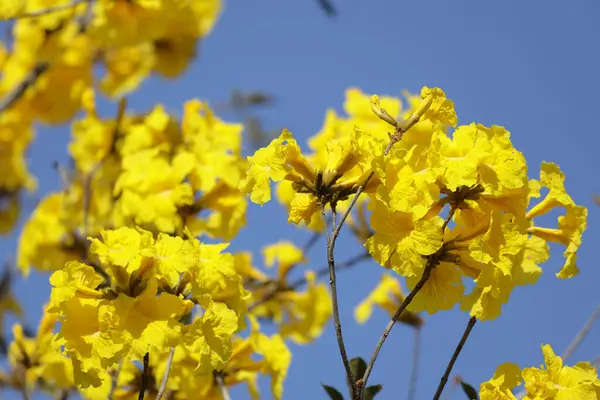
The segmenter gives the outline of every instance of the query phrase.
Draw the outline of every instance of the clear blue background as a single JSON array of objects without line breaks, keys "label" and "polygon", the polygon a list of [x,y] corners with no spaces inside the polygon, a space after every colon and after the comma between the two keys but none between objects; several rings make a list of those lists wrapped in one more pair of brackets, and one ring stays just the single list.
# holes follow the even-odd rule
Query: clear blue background
[{"label": "clear blue background", "polygon": [[[600,216],[591,196],[600,191],[598,178],[600,65],[598,50],[600,35],[600,3],[596,1],[349,1],[335,0],[340,16],[330,21],[312,0],[278,1],[273,0],[231,1],[213,33],[204,41],[200,58],[180,80],[149,79],[130,99],[130,109],[147,112],[154,103],[162,103],[177,113],[184,101],[197,96],[215,103],[227,99],[232,89],[261,89],[276,94],[278,105],[261,113],[270,129],[289,128],[301,141],[319,131],[328,106],[341,111],[345,89],[353,85],[371,93],[398,95],[405,88],[417,93],[423,85],[442,87],[455,102],[460,121],[504,125],[512,133],[513,144],[527,156],[531,177],[537,177],[541,160],[557,162],[567,175],[566,187],[576,202],[590,207],[589,224],[579,256],[580,277],[562,282],[553,276],[562,264],[562,247],[555,247],[538,285],[516,289],[498,320],[477,324],[453,371],[475,386],[491,377],[497,365],[508,360],[526,366],[542,363],[540,344],[549,342],[560,354],[599,302],[598,289],[600,278],[595,246],[600,242]],[[284,399],[327,398],[318,383],[323,382],[345,389],[344,375],[331,323],[322,337],[310,346],[291,345],[294,357],[285,388]],[[369,261],[339,275],[341,314],[349,355],[368,357],[389,318],[378,310],[368,324],[360,327],[353,320],[353,308],[377,283],[382,268]],[[426,317],[417,399],[430,399],[469,317],[455,310]],[[385,385],[379,399],[406,398],[413,336],[410,329],[400,325],[391,333],[369,381]],[[302,245],[309,235],[286,223],[285,212],[275,201],[261,208],[251,204],[246,228],[234,242],[233,248],[257,251],[263,246],[286,237]],[[54,160],[65,162],[69,127],[40,128],[28,162],[41,183],[39,195],[59,187],[59,178],[51,166]],[[16,287],[32,327],[36,324],[49,291],[46,274],[34,274],[28,281],[19,281]],[[574,354],[572,362],[600,357],[600,325]],[[341,238],[336,258],[342,260],[361,251],[359,245],[348,235]],[[16,239],[16,234],[0,241],[0,257],[15,257]],[[320,268],[326,260],[323,241],[310,253],[311,267]],[[244,388],[231,391],[233,400],[248,398]],[[31,212],[36,196],[25,199],[26,213]],[[265,398],[271,398],[266,379],[260,383]],[[102,107],[106,116],[114,115],[115,105]],[[445,398],[466,398],[457,389]]]}]

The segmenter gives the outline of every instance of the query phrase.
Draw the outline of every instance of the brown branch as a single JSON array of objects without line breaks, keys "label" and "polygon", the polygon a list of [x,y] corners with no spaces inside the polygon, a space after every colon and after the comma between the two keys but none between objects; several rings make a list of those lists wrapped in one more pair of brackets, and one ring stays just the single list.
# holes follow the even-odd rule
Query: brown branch
[{"label": "brown branch", "polygon": [[174,356],[175,347],[171,347],[169,354],[165,371],[156,397],[155,400],[160,400],[162,397],[165,391],[169,376],[170,371],[172,364]]},{"label": "brown branch", "polygon": [[143,369],[141,383],[139,392],[138,396],[138,400],[143,400],[149,384],[150,378],[149,373],[150,375],[149,362],[149,354],[148,352],[144,354],[143,361]]},{"label": "brown branch", "polygon": [[[277,285],[264,296],[248,307],[248,310],[251,311],[257,307],[275,298],[280,293],[299,289],[301,287],[307,283],[307,277],[302,277],[288,285]],[[370,258],[370,254],[367,252],[359,254],[335,266],[339,272],[339,270],[349,269],[365,259]],[[314,271],[317,278],[321,278],[329,275],[329,267],[327,266]]]},{"label": "brown branch", "polygon": [[572,340],[571,342],[562,354],[561,357],[564,362],[571,357],[574,352],[584,340],[593,326],[595,322],[600,316],[600,306],[599,304],[589,317],[584,325]]},{"label": "brown branch", "polygon": [[[371,373],[379,353],[382,347],[393,327],[404,311],[418,293],[423,287],[429,278],[432,270],[435,266],[435,262],[431,256],[424,269],[423,274],[416,285],[406,297],[392,318],[388,323],[376,346],[363,377],[361,381],[361,399],[368,380]],[[453,206],[451,208],[442,226],[442,232],[444,232],[446,227],[453,216],[456,210]]]},{"label": "brown branch", "polygon": [[447,382],[452,369],[469,336],[472,329],[477,321],[476,317],[471,317],[468,322],[467,326],[464,332],[462,337],[457,346],[447,367],[445,372],[441,379],[440,383],[434,396],[432,400],[439,400],[443,390]]},{"label": "brown branch", "polygon": [[224,380],[224,376],[223,372],[219,371],[216,371],[213,373],[215,381],[221,393],[222,397],[223,400],[231,400],[231,398],[226,384]]},{"label": "brown branch", "polygon": [[[338,271],[351,268],[362,261],[370,258],[370,254],[368,252],[364,252],[336,265],[336,270]],[[286,290],[295,290],[307,283],[306,277],[303,277],[294,282],[287,286]],[[329,266],[316,270],[315,274],[317,278],[326,277],[329,273]]]},{"label": "brown branch", "polygon": [[396,322],[400,317],[406,308],[421,289],[429,278],[434,265],[430,262],[428,262],[425,267],[421,278],[413,290],[409,293],[385,328],[376,346],[372,356],[361,380],[361,398],[374,365],[380,351]]},{"label": "brown branch", "polygon": [[51,63],[43,61],[45,62],[38,62],[33,68],[13,90],[13,91],[6,96],[0,103],[0,114],[6,111],[14,105],[24,94],[28,88],[32,87],[40,76],[49,69]]},{"label": "brown branch", "polygon": [[[341,322],[339,314],[339,310],[337,294],[336,277],[334,254],[335,241],[343,222],[343,219],[339,226],[334,230],[333,230],[331,238],[329,238],[327,226],[326,226],[325,230],[327,238],[327,253],[329,273],[334,326],[339,349],[342,360],[350,387],[351,397],[355,399],[358,392],[358,389],[356,383],[356,379],[351,371],[347,354],[343,338]],[[347,212],[346,217],[355,202],[358,195],[353,200],[353,202]],[[324,206],[321,205],[322,214],[325,221]],[[332,209],[332,213],[334,214],[333,221],[336,221],[335,213],[335,209]]]},{"label": "brown branch", "polygon": [[[275,298],[277,294],[285,290],[289,290],[287,285],[285,283],[285,279],[292,269],[293,269],[300,263],[296,263],[288,268],[285,275],[281,281],[270,280],[264,283],[267,284],[271,284],[275,286],[269,291],[260,299],[255,302],[248,307],[248,311],[251,311],[260,305]],[[309,239],[302,248],[303,254],[306,254],[318,241],[322,234],[322,232],[314,232]]]}]

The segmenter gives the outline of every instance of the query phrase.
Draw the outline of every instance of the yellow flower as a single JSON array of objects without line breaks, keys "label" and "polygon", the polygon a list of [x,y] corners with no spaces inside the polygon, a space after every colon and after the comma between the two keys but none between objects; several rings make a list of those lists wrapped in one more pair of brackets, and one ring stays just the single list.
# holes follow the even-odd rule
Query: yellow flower
[{"label": "yellow flower", "polygon": [[21,324],[13,325],[13,333],[14,341],[8,346],[8,359],[14,373],[23,373],[23,377],[18,377],[13,382],[20,386],[13,389],[32,391],[38,382],[42,382],[46,385],[60,389],[70,389],[73,384],[73,370],[70,360],[61,353],[60,342],[53,340],[53,329],[58,317],[48,311],[44,306],[44,313],[36,337],[26,337]]},{"label": "yellow flower", "polygon": [[[429,279],[425,283],[423,287],[417,294],[407,308],[411,311],[416,312],[427,311],[430,315],[442,310],[447,310],[453,308],[462,297],[464,290],[464,286],[461,280],[461,277],[455,265],[447,262],[442,262],[432,269]],[[407,285],[412,291],[422,276],[412,276],[407,278]]]},{"label": "yellow flower", "polygon": [[193,237],[189,239],[197,258],[197,263],[188,270],[191,275],[191,294],[196,298],[202,298],[207,295],[215,301],[222,302],[235,312],[239,320],[240,327],[244,326],[243,316],[245,315],[248,301],[250,300],[250,293],[243,287],[242,277],[237,274],[232,254],[223,252],[228,246],[228,244],[209,244],[201,243]]},{"label": "yellow flower", "polygon": [[[439,176],[444,168],[431,156],[437,152],[436,146],[439,146],[439,136],[445,137],[445,133],[441,130],[432,128],[430,123],[416,125],[405,133],[400,141],[393,147],[389,157],[377,156],[373,162],[373,168],[381,183],[378,188],[376,194],[377,199],[387,204],[391,210],[414,214],[418,218],[426,215],[430,209],[440,199],[440,189],[438,185]],[[382,150],[377,153],[382,155]]]},{"label": "yellow flower", "polygon": [[115,122],[104,122],[98,117],[96,109],[95,94],[92,89],[87,89],[82,96],[82,105],[87,114],[84,118],[73,123],[72,132],[72,140],[69,146],[69,151],[75,161],[78,169],[85,174],[89,174],[98,163],[106,158],[112,148],[115,132]]},{"label": "yellow flower", "polygon": [[521,371],[517,364],[510,363],[504,363],[497,368],[492,379],[488,381],[481,383],[480,388],[480,400],[517,400],[512,391],[513,388],[521,384]]},{"label": "yellow flower", "polygon": [[180,207],[193,204],[193,192],[191,186],[183,181],[192,168],[193,159],[183,154],[178,154],[171,160],[160,154],[158,148],[148,149],[123,157],[123,171],[115,184],[113,195],[120,196],[117,205],[124,221],[116,221],[119,225],[124,224],[128,218],[133,218],[136,224],[155,226],[160,231],[172,233],[177,229],[181,228],[182,221],[178,211]]},{"label": "yellow flower", "polygon": [[531,400],[543,398],[548,399],[566,400],[569,399],[575,400],[600,399],[600,381],[596,370],[590,363],[584,362],[580,362],[573,366],[564,366],[561,357],[555,355],[551,346],[546,344],[542,346],[546,367],[542,366],[539,368],[527,368],[523,369],[522,374],[527,394],[524,398],[526,400]]},{"label": "yellow flower", "polygon": [[108,265],[120,266],[126,268],[127,272],[131,273],[139,268],[144,256],[153,255],[151,246],[154,244],[154,240],[150,232],[132,228],[122,227],[115,230],[106,230],[101,232],[102,240],[95,238],[90,238],[91,242],[90,251],[98,256],[101,263]]},{"label": "yellow flower", "polygon": [[565,215],[558,217],[558,229],[531,226],[527,231],[547,241],[561,243],[567,247],[563,254],[566,262],[556,276],[562,279],[570,278],[578,274],[579,270],[576,264],[577,252],[581,244],[582,233],[587,229],[587,208],[575,204],[564,188],[564,175],[556,164],[543,162],[541,168],[539,185],[550,189],[547,195],[543,200],[528,211],[527,217],[530,221],[539,216],[543,215],[557,207],[563,207],[566,211]]},{"label": "yellow flower", "polygon": [[186,326],[183,335],[183,341],[190,350],[200,355],[200,360],[194,371],[195,374],[201,374],[215,370],[222,370],[231,354],[231,339],[233,334],[238,328],[238,319],[234,311],[228,308],[225,304],[209,301],[203,304],[205,311],[202,317],[193,321],[191,325]]},{"label": "yellow flower", "polygon": [[301,344],[306,344],[311,342],[322,334],[325,325],[331,316],[332,312],[332,307],[328,290],[325,284],[315,284],[316,277],[313,271],[306,271],[307,290],[303,293],[293,292],[285,299],[292,302],[289,308],[288,320],[284,321],[281,326],[280,332],[283,337],[288,337],[295,342]]},{"label": "yellow flower", "polygon": [[8,0],[1,3],[0,8],[0,20],[3,20],[13,18],[17,16],[25,9],[26,5],[26,0]]},{"label": "yellow flower", "polygon": [[112,49],[105,52],[106,73],[100,84],[100,86],[103,92],[114,98],[126,95],[137,89],[142,81],[146,79],[151,73],[156,63],[154,46],[150,42],[140,43],[140,44]]},{"label": "yellow flower", "polygon": [[430,105],[423,115],[425,119],[429,120],[433,123],[439,122],[445,125],[456,126],[457,122],[457,117],[454,108],[454,104],[451,100],[447,99],[445,93],[440,88],[429,88],[424,86],[421,91],[421,97],[425,103],[430,103]]},{"label": "yellow flower", "polygon": [[215,238],[219,238],[226,241],[234,238],[246,223],[246,215],[247,203],[245,195],[236,188],[229,186],[222,182],[218,182],[210,191],[205,193],[193,206],[197,205],[201,212],[207,213],[206,217],[201,218],[196,215],[188,215],[186,221],[186,225],[195,236],[199,236],[203,234]]},{"label": "yellow flower", "polygon": [[365,244],[370,253],[379,264],[387,268],[391,268],[401,276],[419,278],[422,274],[427,260],[426,256],[433,254],[442,246],[442,235],[441,231],[442,221],[438,216],[431,219],[419,219],[415,220],[413,214],[404,212],[392,211],[383,203],[376,200],[371,218],[371,225],[375,233]]},{"label": "yellow flower", "polygon": [[259,149],[254,155],[247,158],[250,163],[246,178],[240,182],[240,189],[246,193],[250,193],[250,197],[252,202],[263,205],[271,199],[270,179],[277,183],[285,178],[292,169],[286,163],[283,147],[283,143],[285,140],[283,132],[282,135],[272,141],[267,147]]},{"label": "yellow flower", "polygon": [[[395,278],[385,273],[378,284],[364,300],[355,308],[354,313],[355,318],[359,324],[364,324],[370,317],[373,310],[373,306],[378,306],[385,310],[390,317],[394,315],[405,299],[405,297],[401,289],[400,282]],[[406,310],[400,316],[398,321],[405,323],[417,328],[421,325],[423,321],[419,315]]]},{"label": "yellow flower", "polygon": [[274,335],[270,338],[261,334],[255,335],[254,341],[257,354],[262,354],[264,358],[264,362],[262,371],[271,375],[271,387],[274,398],[280,400],[283,394],[283,381],[285,380],[291,361],[292,355],[285,343],[280,335]]},{"label": "yellow flower", "polygon": [[289,269],[293,266],[307,261],[301,249],[297,248],[294,244],[288,241],[280,241],[280,242],[267,246],[263,248],[264,262],[265,266],[272,267],[278,262],[278,280],[286,276]]}]

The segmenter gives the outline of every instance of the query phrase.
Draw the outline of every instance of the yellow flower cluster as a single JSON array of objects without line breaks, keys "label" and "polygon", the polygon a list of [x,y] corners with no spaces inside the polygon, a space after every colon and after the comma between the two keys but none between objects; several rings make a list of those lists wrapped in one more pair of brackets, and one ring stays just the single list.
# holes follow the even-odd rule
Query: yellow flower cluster
[{"label": "yellow flower cluster", "polygon": [[[242,315],[247,295],[237,274],[227,274],[227,266],[233,271],[233,259],[231,255],[221,253],[225,245],[205,245],[192,238],[186,240],[162,234],[155,240],[151,233],[143,230],[123,227],[113,231],[102,231],[102,240],[92,238],[91,253],[98,262],[95,267],[104,274],[97,273],[94,267],[75,261],[67,263],[64,268],[53,273],[50,279],[52,289],[49,311],[58,314],[61,319],[59,339],[73,363],[75,381],[84,388],[109,388],[111,383],[106,371],[122,360],[141,360],[146,351],[156,356],[168,353],[171,347],[181,346],[200,357],[194,372],[204,373],[223,368],[231,353],[231,337],[238,328],[238,316]],[[195,304],[202,308],[203,314],[187,324],[178,321],[191,313]]]},{"label": "yellow flower cluster", "polygon": [[[460,303],[461,308],[481,320],[496,319],[514,286],[534,284],[542,271],[539,265],[549,258],[548,241],[565,244],[565,264],[556,276],[567,279],[577,274],[576,256],[586,224],[587,208],[575,204],[564,188],[564,176],[556,164],[543,162],[539,180],[529,179],[525,157],[512,146],[509,131],[499,126],[488,127],[474,123],[458,126],[454,105],[441,89],[423,87],[420,100],[409,97],[410,108],[401,114],[399,99],[371,97],[369,115],[367,98],[354,89],[347,93],[347,111],[351,116],[350,120],[338,119],[333,112],[328,114],[325,127],[310,143],[317,148],[314,154],[305,157],[291,133],[287,131],[250,157],[247,178],[239,185],[255,203],[263,204],[270,199],[270,181],[288,181],[292,194],[283,196],[289,200],[289,222],[315,224],[313,217],[327,205],[335,212],[340,201],[346,208],[349,197],[360,191],[365,193],[363,201],[369,200],[372,235],[364,245],[378,263],[406,278],[409,289],[414,289],[424,275],[427,281],[408,308],[413,311],[433,313],[451,308]],[[562,207],[566,214],[558,218],[558,229],[535,226],[534,219],[556,207]],[[471,293],[465,294],[463,278],[472,278],[475,284]],[[541,188],[550,189],[544,200],[535,204]],[[390,125],[396,132],[389,133]]]},{"label": "yellow flower cluster", "polygon": [[492,379],[480,385],[480,400],[517,400],[512,390],[524,381],[525,393],[523,400],[549,399],[563,400],[591,400],[600,399],[600,381],[596,370],[589,362],[580,362],[573,366],[564,366],[561,357],[555,355],[551,346],[546,344],[542,346],[545,362],[545,366],[520,369],[515,363],[504,363],[498,367]]},{"label": "yellow flower cluster", "polygon": [[156,106],[148,115],[129,115],[122,103],[116,119],[104,120],[97,115],[93,93],[90,89],[84,95],[84,103],[87,115],[73,124],[73,138],[69,146],[75,167],[74,176],[69,185],[61,192],[50,194],[42,200],[25,226],[21,235],[17,264],[26,274],[31,266],[43,270],[57,270],[69,260],[86,259],[85,235],[97,236],[101,229],[125,226],[140,226],[153,232],[177,233],[181,235],[185,226],[196,236],[203,235],[231,240],[245,223],[246,200],[236,187],[245,166],[245,161],[241,156],[241,125],[225,123],[214,116],[207,104],[198,100],[187,101],[180,123],[168,114],[162,106]]},{"label": "yellow flower cluster", "polygon": [[0,20],[17,19],[12,26],[13,43],[8,47],[0,42],[0,70],[2,77],[0,84],[0,152],[0,233],[8,231],[13,227],[19,214],[18,191],[23,188],[34,189],[36,182],[28,172],[24,156],[34,134],[33,123],[37,121],[52,124],[64,123],[74,117],[81,108],[87,90],[95,85],[94,71],[104,71],[98,85],[106,95],[113,97],[122,96],[134,90],[153,72],[170,78],[180,75],[195,57],[197,42],[211,31],[220,12],[221,4],[219,0],[182,1],[174,0],[145,0],[123,1],[104,0],[84,1],[62,0],[3,0],[0,5]]}]

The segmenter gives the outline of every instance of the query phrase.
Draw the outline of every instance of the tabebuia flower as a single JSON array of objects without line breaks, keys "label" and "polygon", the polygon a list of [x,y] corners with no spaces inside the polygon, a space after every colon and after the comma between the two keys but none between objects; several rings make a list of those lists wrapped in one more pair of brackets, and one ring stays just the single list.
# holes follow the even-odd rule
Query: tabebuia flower
[{"label": "tabebuia flower", "polygon": [[[587,210],[575,204],[564,188],[564,176],[555,164],[543,163],[540,181],[529,180],[525,157],[512,144],[509,131],[500,126],[487,127],[476,123],[458,126],[451,134],[447,128],[456,124],[453,105],[439,89],[426,89],[422,91],[423,103],[429,105],[422,114],[422,119],[400,135],[388,155],[383,154],[372,159],[373,170],[380,183],[370,194],[371,226],[373,234],[364,244],[377,262],[405,277],[409,289],[414,289],[426,271],[427,279],[408,307],[410,311],[431,313],[452,308],[457,304],[471,315],[481,320],[495,319],[501,314],[501,306],[507,302],[515,286],[535,284],[542,271],[539,265],[549,258],[548,241],[564,243],[566,263],[557,276],[568,279],[577,273],[576,256],[586,224]],[[559,218],[558,229],[539,227],[533,224],[533,219],[556,207],[562,207],[567,213]],[[394,121],[374,98],[373,113],[393,125]],[[538,197],[541,186],[551,189],[545,199],[528,210],[532,198]],[[472,279],[474,286],[466,293],[464,279]]]},{"label": "tabebuia flower", "polygon": [[541,345],[543,351],[545,364],[537,368],[533,367],[521,369],[514,363],[504,363],[498,367],[492,379],[480,385],[480,400],[517,400],[512,390],[524,383],[524,396],[520,397],[525,400],[543,399],[570,400],[591,400],[600,398],[600,381],[596,369],[589,362],[580,362],[572,366],[564,365],[561,357],[556,355],[550,345]]}]

